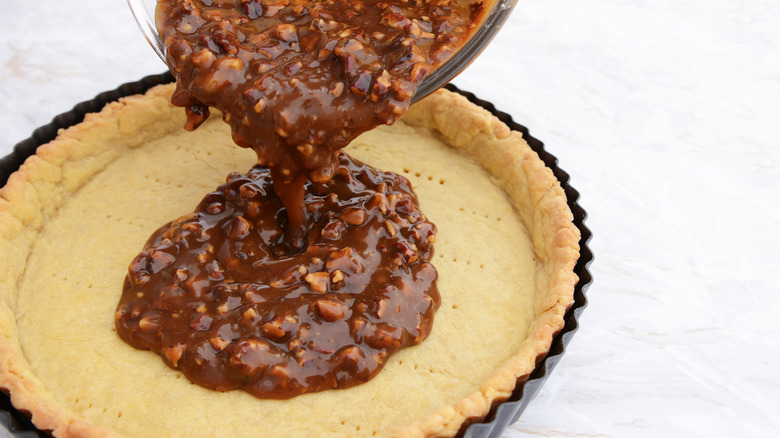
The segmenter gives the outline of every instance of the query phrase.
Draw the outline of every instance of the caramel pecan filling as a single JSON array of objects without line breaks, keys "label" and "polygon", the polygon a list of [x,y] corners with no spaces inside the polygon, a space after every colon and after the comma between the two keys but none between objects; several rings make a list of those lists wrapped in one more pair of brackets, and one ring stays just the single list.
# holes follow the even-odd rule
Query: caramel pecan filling
[{"label": "caramel pecan filling", "polygon": [[287,398],[302,393],[357,385],[377,374],[393,351],[421,342],[429,334],[439,299],[431,260],[436,228],[420,211],[408,180],[397,174],[379,171],[341,154],[339,168],[330,182],[305,184],[305,204],[308,211],[305,252],[289,253],[281,242],[286,215],[281,203],[275,195],[269,170],[256,166],[247,174],[232,173],[225,184],[206,196],[194,211],[157,230],[131,264],[116,315],[117,332],[130,345],[158,353],[169,366],[182,371],[191,381],[216,390],[242,389],[262,398]]},{"label": "caramel pecan filling", "polygon": [[257,151],[258,163],[272,168],[276,191],[287,209],[289,219],[285,239],[290,248],[302,248],[306,211],[303,207],[301,186],[308,180],[326,183],[337,169],[337,152],[360,134],[381,124],[391,124],[406,110],[420,81],[455,53],[475,27],[483,11],[482,2],[443,0],[315,0],[161,0],[158,5],[158,26],[166,48],[167,62],[178,82],[171,102],[187,109],[189,118],[186,127],[192,130],[208,117],[210,106],[219,108],[232,129],[234,142]]}]

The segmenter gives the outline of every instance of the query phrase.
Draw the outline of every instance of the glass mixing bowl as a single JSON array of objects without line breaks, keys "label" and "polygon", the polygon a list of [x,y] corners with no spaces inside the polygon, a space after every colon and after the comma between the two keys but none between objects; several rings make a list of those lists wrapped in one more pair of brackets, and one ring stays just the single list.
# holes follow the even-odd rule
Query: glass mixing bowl
[{"label": "glass mixing bowl", "polygon": [[[414,97],[413,102],[422,98],[449,82],[469,65],[482,51],[498,32],[510,14],[518,0],[485,0],[489,9],[478,29],[467,43],[448,61],[421,82]],[[164,47],[155,24],[155,14],[156,0],[126,0],[136,20],[136,21],[146,39],[160,58],[165,62]]]}]

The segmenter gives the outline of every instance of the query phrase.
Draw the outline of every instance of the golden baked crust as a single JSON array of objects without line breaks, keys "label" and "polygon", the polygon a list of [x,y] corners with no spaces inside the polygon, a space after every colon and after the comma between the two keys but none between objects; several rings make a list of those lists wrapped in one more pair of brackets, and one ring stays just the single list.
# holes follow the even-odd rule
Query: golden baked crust
[{"label": "golden baked crust", "polygon": [[[211,436],[218,431],[227,436],[277,434],[271,427],[281,426],[285,436],[311,436],[311,420],[319,414],[322,422],[313,433],[332,436],[377,435],[428,437],[455,435],[465,420],[485,416],[493,402],[508,398],[515,386],[534,369],[537,358],[548,351],[553,335],[562,328],[564,312],[572,304],[579,236],[560,185],[519,134],[457,94],[441,91],[418,103],[394,127],[384,127],[359,137],[348,150],[353,156],[381,168],[402,173],[412,181],[424,211],[439,228],[435,258],[442,300],[431,337],[422,344],[396,354],[383,372],[367,384],[344,390],[308,394],[289,400],[259,400],[239,391],[219,393],[191,385],[152,354],[127,347],[113,332],[113,314],[127,265],[155,227],[190,210],[232,170],[246,171],[252,163],[252,152],[232,146],[227,128],[216,118],[193,133],[182,132],[183,112],[167,103],[173,86],[163,86],[109,105],[41,148],[9,180],[0,197],[0,387],[9,390],[15,407],[31,412],[36,426],[60,436],[162,435]],[[392,142],[394,153],[376,144]]]}]

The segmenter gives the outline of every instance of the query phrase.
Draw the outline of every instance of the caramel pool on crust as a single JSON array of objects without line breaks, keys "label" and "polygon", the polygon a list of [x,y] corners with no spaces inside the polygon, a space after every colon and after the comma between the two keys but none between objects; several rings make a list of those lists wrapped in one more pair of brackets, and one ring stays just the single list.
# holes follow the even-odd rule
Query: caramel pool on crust
[{"label": "caramel pool on crust", "polygon": [[258,397],[284,399],[305,393],[360,385],[375,376],[394,352],[421,342],[429,335],[439,300],[435,271],[431,261],[436,228],[420,211],[408,179],[391,172],[383,172],[355,160],[341,152],[337,173],[326,183],[306,183],[304,189],[307,215],[305,252],[288,253],[282,241],[285,213],[282,203],[275,195],[270,170],[255,165],[247,174],[231,173],[226,182],[204,197],[195,210],[158,229],[131,264],[116,315],[117,334],[131,346],[157,352],[170,367],[181,371],[195,384],[221,391],[242,389]]},{"label": "caramel pool on crust", "polygon": [[[127,266],[143,242],[161,223],[192,211],[203,196],[223,181],[225,175],[253,160],[253,152],[233,146],[227,127],[218,120],[206,122],[196,133],[181,132],[184,113],[168,104],[172,86],[154,88],[147,96],[124,99],[62,134],[60,139],[40,149],[4,187],[0,204],[0,253],[3,259],[0,281],[0,386],[9,390],[16,407],[32,412],[36,426],[62,436],[96,433],[130,436],[374,436],[453,436],[466,418],[485,416],[493,401],[509,396],[519,379],[534,369],[536,357],[548,350],[553,334],[563,326],[563,315],[572,301],[578,236],[558,183],[518,135],[458,96],[442,91],[419,103],[394,126],[362,135],[347,151],[360,160],[409,177],[423,210],[438,227],[435,259],[442,302],[433,331],[424,343],[393,355],[382,372],[366,384],[342,390],[306,394],[287,400],[261,400],[241,391],[216,392],[193,385],[149,351],[139,351],[122,342],[115,333],[113,315]],[[170,194],[161,203],[160,193]]]}]

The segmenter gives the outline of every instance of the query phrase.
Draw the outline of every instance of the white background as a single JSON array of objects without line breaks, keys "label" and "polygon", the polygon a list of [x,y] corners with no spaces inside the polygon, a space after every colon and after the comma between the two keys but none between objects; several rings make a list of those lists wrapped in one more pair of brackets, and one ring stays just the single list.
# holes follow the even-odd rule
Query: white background
[{"label": "white background", "polygon": [[[776,436],[780,427],[780,275],[780,2],[772,0],[622,0],[522,0],[494,44],[454,83],[512,115],[546,145],[572,177],[593,232],[594,279],[579,329],[561,363],[518,423],[505,432],[506,437],[542,436]],[[0,154],[5,155],[34,129],[95,94],[165,69],[142,37],[124,3],[119,0],[0,0]]]}]

